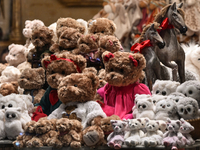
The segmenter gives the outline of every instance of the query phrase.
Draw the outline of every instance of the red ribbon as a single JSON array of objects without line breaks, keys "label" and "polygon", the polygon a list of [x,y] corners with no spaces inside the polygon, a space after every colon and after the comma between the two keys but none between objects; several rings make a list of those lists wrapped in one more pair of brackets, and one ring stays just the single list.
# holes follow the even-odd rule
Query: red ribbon
[{"label": "red ribbon", "polygon": [[53,106],[58,102],[59,98],[58,97],[57,90],[51,90],[49,94],[49,99],[52,106]]},{"label": "red ribbon", "polygon": [[54,55],[51,55],[50,57],[51,61],[44,61],[45,68],[47,68],[47,67],[52,61],[57,60],[62,60],[60,59],[65,60],[67,60],[65,61],[71,62],[75,65],[78,72],[81,73],[81,71],[77,64],[72,60],[70,59],[62,58],[58,58]]},{"label": "red ribbon", "polygon": [[105,55],[104,60],[104,61],[108,62],[106,61],[109,61],[110,58],[114,58],[114,55],[111,53],[107,54],[109,55]]},{"label": "red ribbon", "polygon": [[139,52],[146,47],[149,47],[153,45],[150,43],[150,40],[146,40],[144,41],[143,42],[134,44],[131,48],[131,51],[134,51],[135,53]]},{"label": "red ribbon", "polygon": [[138,64],[138,63],[136,59],[133,59],[135,58],[131,55],[129,55],[129,59],[132,60],[132,61],[135,67],[136,66],[137,68]]},{"label": "red ribbon", "polygon": [[163,30],[170,29],[174,28],[174,26],[170,24],[169,23],[169,19],[167,18],[166,17],[164,21],[163,19],[163,21],[159,27],[161,27],[161,29],[157,29],[158,33],[159,33]]}]

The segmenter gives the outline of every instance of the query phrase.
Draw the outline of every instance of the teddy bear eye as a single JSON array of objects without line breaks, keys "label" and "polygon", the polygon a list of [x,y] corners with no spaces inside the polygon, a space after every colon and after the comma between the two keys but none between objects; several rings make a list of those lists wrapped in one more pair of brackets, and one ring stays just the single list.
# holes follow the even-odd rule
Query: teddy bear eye
[{"label": "teddy bear eye", "polygon": [[43,40],[43,37],[40,37],[40,40]]},{"label": "teddy bear eye", "polygon": [[5,107],[5,105],[2,105],[2,109],[6,108]]},{"label": "teddy bear eye", "polygon": [[56,73],[52,70],[51,73],[52,74]]},{"label": "teddy bear eye", "polygon": [[14,57],[17,55],[13,54]]},{"label": "teddy bear eye", "polygon": [[155,127],[153,124],[152,127]]},{"label": "teddy bear eye", "polygon": [[189,92],[189,94],[192,94],[193,93],[190,89]]},{"label": "teddy bear eye", "polygon": [[143,109],[146,108],[146,105],[143,105],[142,107]]},{"label": "teddy bear eye", "polygon": [[104,31],[101,31],[101,33],[104,33]]},{"label": "teddy bear eye", "polygon": [[191,110],[191,108],[187,108],[188,112],[192,111]]},{"label": "teddy bear eye", "polygon": [[12,114],[12,118],[15,118],[17,116],[14,114]]},{"label": "teddy bear eye", "polygon": [[37,39],[39,37],[36,36],[34,37],[33,38],[33,39]]},{"label": "teddy bear eye", "polygon": [[60,27],[63,27],[63,25],[60,25]]},{"label": "teddy bear eye", "polygon": [[115,69],[111,68],[110,71],[113,72],[114,70]]},{"label": "teddy bear eye", "polygon": [[97,32],[94,32],[95,35]]},{"label": "teddy bear eye", "polygon": [[9,103],[8,107],[12,107],[14,105],[10,104]]},{"label": "teddy bear eye", "polygon": [[159,90],[157,90],[156,93],[157,95],[159,92]]},{"label": "teddy bear eye", "polygon": [[167,107],[170,107],[170,104],[168,104]]},{"label": "teddy bear eye", "polygon": [[174,100],[177,102],[180,100],[178,99]]},{"label": "teddy bear eye", "polygon": [[183,108],[182,107],[180,111],[183,112]]},{"label": "teddy bear eye", "polygon": [[65,71],[62,71],[62,74],[65,75]]},{"label": "teddy bear eye", "polygon": [[74,84],[74,87],[77,87],[77,84]]}]

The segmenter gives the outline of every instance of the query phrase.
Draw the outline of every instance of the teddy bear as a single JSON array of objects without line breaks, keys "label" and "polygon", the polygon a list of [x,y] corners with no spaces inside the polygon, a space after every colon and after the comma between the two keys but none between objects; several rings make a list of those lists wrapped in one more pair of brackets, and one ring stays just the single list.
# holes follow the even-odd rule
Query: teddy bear
[{"label": "teddy bear", "polygon": [[8,95],[12,93],[14,93],[19,94],[18,87],[18,82],[14,81],[16,82],[11,82],[3,83],[0,88],[0,94],[2,94],[4,96]]},{"label": "teddy bear", "polygon": [[143,127],[141,119],[128,119],[127,121],[127,125],[128,123],[126,130],[128,131],[125,131],[124,140],[125,138],[124,144],[129,147],[134,147],[138,145],[141,145],[141,137],[144,136],[144,132],[142,130]]},{"label": "teddy bear", "polygon": [[6,137],[11,140],[16,139],[16,138],[19,134],[23,132],[22,124],[21,119],[22,115],[21,108],[17,107],[19,108],[7,108],[6,106],[5,111],[5,129]]},{"label": "teddy bear", "polygon": [[26,37],[27,38],[26,41],[25,47],[27,47],[28,48],[31,43],[32,30],[37,27],[45,26],[43,22],[41,20],[35,19],[34,20],[30,21],[32,20],[26,20],[25,23],[25,27],[22,32],[25,38]]},{"label": "teddy bear", "polygon": [[[149,94],[151,95],[150,91],[146,85],[138,82],[141,76],[146,65],[146,63],[145,59],[143,55],[138,53],[118,52],[112,53],[107,51],[103,53],[102,57],[105,68],[106,73],[105,74],[105,78],[108,83],[103,87],[99,89],[98,89],[97,93],[104,99],[104,105],[103,103],[102,108],[108,117],[114,114],[119,116],[122,119],[131,119],[133,118],[132,111],[133,105],[134,107],[135,94]],[[119,96],[116,95],[121,95]]]},{"label": "teddy bear", "polygon": [[31,41],[35,47],[36,48],[31,49],[27,55],[27,61],[32,64],[32,68],[35,68],[42,67],[41,64],[41,59],[45,57],[43,56],[48,56],[52,54],[53,53],[49,51],[50,46],[53,44],[52,37],[53,39],[53,31],[48,28],[49,27],[43,26],[42,27],[38,27],[33,29],[31,37]]},{"label": "teddy bear", "polygon": [[98,89],[105,86],[107,82],[106,83],[105,76],[105,69],[102,69],[98,71],[99,83],[99,85],[97,89]]},{"label": "teddy bear", "polygon": [[190,81],[186,81],[178,86],[176,90],[176,92],[179,92],[185,95],[185,96],[195,98],[193,99],[197,100],[199,107],[200,105],[200,95],[199,97],[200,93],[200,81],[192,80],[188,80]]},{"label": "teddy bear", "polygon": [[7,82],[18,81],[18,79],[21,73],[20,72],[16,67],[12,66],[8,66],[2,71],[2,75],[0,77],[0,84]]},{"label": "teddy bear", "polygon": [[167,80],[159,80],[157,79],[153,85],[153,86],[152,94],[165,95],[163,96],[168,95],[171,93],[175,92],[177,88],[180,84],[179,82]]},{"label": "teddy bear", "polygon": [[124,141],[124,134],[126,127],[127,123],[126,125],[126,122],[119,120],[112,120],[110,121],[111,123],[113,128],[113,132],[109,134],[108,138],[107,136],[107,142],[108,140],[107,144],[108,146],[115,149],[119,149],[121,148]]},{"label": "teddy bear", "polygon": [[1,109],[0,110],[0,127],[1,125],[0,134],[0,140],[4,139],[6,137],[5,128],[4,119],[5,121],[5,111]]},{"label": "teddy bear", "polygon": [[88,23],[88,33],[91,33],[101,35],[114,35],[114,34],[116,30],[116,26],[114,22],[113,21],[106,18],[98,18],[94,20],[89,20]]},{"label": "teddy bear", "polygon": [[166,121],[162,120],[155,120],[158,122],[159,126],[158,130],[159,130],[163,133],[165,133],[167,129],[167,126]]},{"label": "teddy bear", "polygon": [[154,105],[153,102],[152,97],[151,95],[141,94],[142,95],[136,94],[135,97],[135,105],[132,110],[133,110],[133,118],[145,118],[154,119],[155,115],[154,109]]},{"label": "teddy bear", "polygon": [[[101,128],[98,126],[92,125],[91,127],[91,122],[97,117],[104,118],[107,116],[106,115],[103,111],[98,103],[94,101],[93,100],[96,93],[96,90],[99,83],[98,77],[93,73],[91,72],[84,72],[82,73],[73,73],[61,79],[60,82],[58,89],[58,96],[62,104],[48,116],[48,119],[57,118],[62,118],[64,113],[66,118],[79,120],[82,124],[83,128],[83,133],[82,140],[84,144],[90,147],[94,147],[103,144],[104,138],[104,134]],[[96,140],[90,140],[92,136]],[[76,92],[79,91],[78,93]]]},{"label": "teddy bear", "polygon": [[158,145],[161,145],[162,143],[163,136],[163,132],[159,130],[159,122],[155,121],[157,120],[152,120],[146,119],[146,123],[145,128],[147,132],[146,132],[144,137],[140,140],[142,140],[142,145],[144,145],[146,147],[154,147]]},{"label": "teddy bear", "polygon": [[194,119],[196,119],[200,117],[200,111],[199,106],[197,102],[194,98],[190,97],[185,97],[181,99],[177,102],[177,109],[179,110],[177,110],[180,117],[187,120]]},{"label": "teddy bear", "polygon": [[35,131],[34,124],[37,122],[33,121],[29,121],[29,123],[28,121],[24,127],[24,133],[17,136],[15,141],[13,141],[13,146],[17,149],[19,149],[27,146],[27,141],[31,140],[36,134]]},{"label": "teddy bear", "polygon": [[34,104],[39,103],[41,99],[45,92],[44,88],[45,80],[45,70],[41,67],[39,68],[27,68],[22,71],[20,76],[18,80],[18,83],[20,87],[24,89],[24,93],[22,94],[30,94],[32,97],[32,103]]},{"label": "teddy bear", "polygon": [[12,44],[8,46],[9,52],[7,56],[6,55],[5,59],[8,63],[10,67],[11,66],[17,67],[17,66],[25,61],[26,61],[26,55],[25,57],[26,48],[25,46],[17,44]]},{"label": "teddy bear", "polygon": [[49,115],[56,109],[60,106],[61,102],[58,97],[58,95],[57,90],[61,79],[66,76],[71,74],[72,73],[82,72],[85,68],[86,66],[86,60],[83,56],[79,55],[67,54],[56,54],[58,55],[54,55],[48,56],[42,59],[42,65],[43,67],[46,71],[46,76],[47,82],[49,86],[46,90],[42,98],[41,99],[40,103],[35,104],[35,106],[41,106],[44,113],[44,114]]}]

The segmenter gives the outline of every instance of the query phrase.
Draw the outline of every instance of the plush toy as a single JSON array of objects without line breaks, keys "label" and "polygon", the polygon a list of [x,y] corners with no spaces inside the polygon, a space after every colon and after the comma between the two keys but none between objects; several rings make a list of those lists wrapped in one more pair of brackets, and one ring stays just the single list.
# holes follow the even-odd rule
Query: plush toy
[{"label": "plush toy", "polygon": [[[71,119],[76,119],[80,121],[81,121],[83,128],[83,139],[82,139],[85,144],[90,147],[98,146],[102,144],[104,140],[104,135],[102,129],[98,126],[90,126],[92,121],[97,117],[105,118],[107,116],[106,115],[103,111],[98,103],[94,101],[93,100],[96,93],[96,90],[99,83],[98,77],[93,73],[91,72],[87,72],[83,73],[71,73],[73,74],[67,76],[60,80],[60,83],[58,89],[58,96],[60,100],[63,104],[62,104],[48,116],[48,119],[57,118],[61,118],[64,114],[64,117]],[[95,138],[95,140],[91,140],[91,136]]]},{"label": "plush toy", "polygon": [[6,60],[9,64],[11,66],[17,67],[17,66],[25,61],[26,61],[26,55],[25,57],[26,48],[25,46],[17,44],[12,44],[8,46],[9,52],[7,56],[5,58]]},{"label": "plush toy", "polygon": [[158,145],[161,145],[162,143],[163,134],[162,131],[159,130],[159,122],[155,121],[156,120],[151,120],[147,119],[146,122],[145,128],[147,132],[146,132],[144,137],[142,139],[142,145],[144,145],[146,147],[154,147]]},{"label": "plush toy", "polygon": [[23,32],[23,35],[27,38],[25,46],[28,48],[31,43],[32,30],[37,27],[45,26],[43,22],[41,20],[35,19],[34,20],[30,21],[32,20],[26,20],[25,23],[25,29],[24,27],[22,34]]},{"label": "plush toy", "polygon": [[156,80],[154,84],[153,83],[153,87],[152,94],[165,95],[169,95],[171,93],[176,91],[176,88],[181,84],[178,82],[167,80]]},{"label": "plush toy", "polygon": [[154,109],[154,105],[152,100],[152,96],[151,95],[141,94],[142,95],[136,94],[135,97],[135,106],[133,108],[133,117],[136,118],[145,118],[154,119],[155,115]]},{"label": "plush toy", "polygon": [[[160,95],[156,94],[152,94],[152,100],[155,107],[156,105],[160,100],[167,99],[168,96]],[[154,108],[154,110],[155,110],[155,109]]]},{"label": "plush toy", "polygon": [[21,108],[17,107],[19,108],[5,108],[5,132],[8,139],[12,140],[16,138],[19,134],[23,132],[22,124],[21,119],[22,115],[21,110]]},{"label": "plush toy", "polygon": [[155,112],[155,120],[162,120],[167,121],[168,118],[173,119],[171,120],[175,120],[179,119],[177,111],[178,111],[177,108],[177,107],[176,103],[172,100],[162,99],[164,100],[160,100],[156,105]]},{"label": "plush toy", "polygon": [[178,103],[177,102],[178,113],[181,118],[189,120],[190,119],[196,119],[200,117],[200,110],[198,104],[196,100],[190,97],[187,97],[180,99]]},{"label": "plush toy", "polygon": [[41,59],[45,57],[43,56],[47,56],[51,55],[51,52],[49,50],[50,47],[53,43],[52,39],[53,37],[53,31],[48,28],[49,27],[44,26],[35,28],[34,29],[32,32],[31,41],[35,47],[35,48],[30,50],[27,56],[27,61],[31,63],[33,69],[34,68],[42,67],[41,64]]},{"label": "plush toy", "polygon": [[21,73],[20,72],[16,67],[12,66],[8,66],[2,71],[2,75],[0,77],[0,83],[10,82],[14,81],[18,81],[18,79]]},{"label": "plush toy", "polygon": [[182,118],[180,120],[181,122],[180,131],[183,135],[185,138],[185,139],[181,139],[185,141],[186,140],[186,142],[184,142],[188,145],[193,145],[195,142],[189,133],[194,130],[194,128],[190,123],[186,121]]},{"label": "plush toy", "polygon": [[125,133],[124,137],[125,141],[124,142],[126,146],[130,147],[134,147],[141,144],[141,138],[144,134],[145,133],[141,130],[143,126],[141,123],[142,122],[141,119],[128,119],[128,124]]},{"label": "plush toy", "polygon": [[58,40],[56,31],[57,23],[55,22],[51,24],[47,27],[51,30],[53,30],[53,38],[52,39],[54,43]]},{"label": "plush toy", "polygon": [[[105,52],[104,52],[102,56],[105,67],[106,75],[106,80],[108,83],[102,88],[98,89],[97,93],[102,97],[104,98],[104,103],[102,106],[102,108],[107,115],[108,116],[110,116],[114,114],[119,116],[122,119],[132,118],[133,117],[131,111],[134,105],[135,95],[136,94],[151,94],[147,86],[143,84],[138,82],[142,74],[142,71],[145,67],[146,63],[144,58],[142,54],[136,53],[135,54],[124,52],[116,52],[113,54],[107,51]],[[119,95],[121,96],[116,96]]]},{"label": "plush toy", "polygon": [[114,34],[116,30],[116,26],[114,22],[113,21],[106,18],[98,18],[94,20],[89,20],[88,23],[88,33],[91,33],[101,35],[114,35]]},{"label": "plush toy", "polygon": [[159,130],[163,133],[165,133],[167,129],[167,126],[166,121],[160,120],[155,120],[159,123],[159,127],[158,130]]},{"label": "plush toy", "polygon": [[[77,19],[76,21],[80,23],[81,25],[85,27],[85,30],[83,34],[85,35],[89,34],[88,33],[87,21],[86,21],[83,19]],[[82,32],[81,31],[81,33],[82,33]]]},{"label": "plush toy", "polygon": [[22,94],[30,94],[32,97],[32,103],[34,104],[39,103],[41,99],[45,92],[45,91],[46,90],[42,89],[45,83],[45,71],[44,69],[40,67],[41,68],[27,68],[22,71],[20,76],[18,80],[18,83],[20,87],[24,89],[24,93]]},{"label": "plush toy", "polygon": [[174,102],[178,103],[178,102],[184,98],[185,98],[185,95],[179,92],[174,92],[172,93],[167,96],[167,100],[168,99],[174,100]]},{"label": "plush toy", "polygon": [[190,80],[191,81],[187,81],[183,83],[177,87],[176,92],[179,92],[184,94],[185,96],[190,97],[191,97],[197,100],[199,107],[200,105],[200,81]]},{"label": "plush toy", "polygon": [[99,81],[99,85],[97,89],[98,89],[105,86],[107,82],[106,83],[105,76],[105,69],[101,69],[101,71],[100,69],[98,73]]},{"label": "plush toy", "polygon": [[6,137],[5,130],[5,126],[4,122],[5,118],[5,111],[1,109],[0,110],[0,127],[1,125],[0,134],[0,140],[4,139]]},{"label": "plush toy", "polygon": [[2,94],[4,96],[8,95],[12,93],[14,93],[19,94],[18,87],[18,82],[9,82],[7,83],[3,83],[0,88],[0,94]]},{"label": "plush toy", "polygon": [[2,75],[2,71],[8,66],[8,64],[4,64],[0,63],[0,77]]}]

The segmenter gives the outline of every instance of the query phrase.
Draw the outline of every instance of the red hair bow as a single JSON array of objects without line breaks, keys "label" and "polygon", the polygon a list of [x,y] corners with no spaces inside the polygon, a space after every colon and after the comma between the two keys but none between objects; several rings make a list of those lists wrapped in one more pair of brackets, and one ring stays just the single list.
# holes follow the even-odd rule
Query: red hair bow
[{"label": "red hair bow", "polygon": [[104,60],[104,61],[108,62],[106,61],[109,61],[110,58],[114,58],[114,55],[111,53],[107,54],[109,55],[105,55]]},{"label": "red hair bow", "polygon": [[132,55],[129,55],[129,59],[133,62],[134,66],[136,66],[137,68],[138,64],[138,63],[136,59],[134,59]]}]

